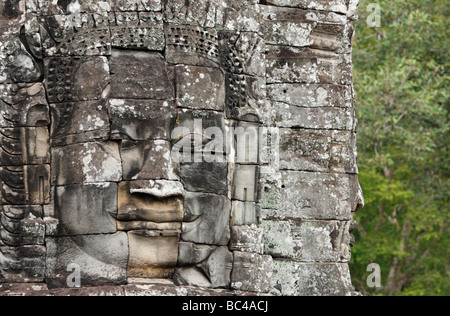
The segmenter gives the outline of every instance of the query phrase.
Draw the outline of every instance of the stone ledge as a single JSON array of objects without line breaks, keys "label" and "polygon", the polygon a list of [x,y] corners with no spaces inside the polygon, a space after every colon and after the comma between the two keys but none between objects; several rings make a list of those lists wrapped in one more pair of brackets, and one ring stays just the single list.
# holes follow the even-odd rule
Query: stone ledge
[{"label": "stone ledge", "polygon": [[220,289],[207,289],[184,286],[176,286],[169,280],[151,280],[148,284],[145,280],[139,279],[136,284],[130,281],[130,284],[122,286],[110,286],[90,287],[66,289],[53,289],[49,290],[46,284],[40,283],[14,283],[0,284],[0,296],[91,296],[231,296],[265,296],[270,294],[255,293]]}]

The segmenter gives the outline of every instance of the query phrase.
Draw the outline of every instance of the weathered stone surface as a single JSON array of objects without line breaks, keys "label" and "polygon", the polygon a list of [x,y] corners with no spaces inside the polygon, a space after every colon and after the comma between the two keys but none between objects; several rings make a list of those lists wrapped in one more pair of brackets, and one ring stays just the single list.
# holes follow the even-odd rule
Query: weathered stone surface
[{"label": "weathered stone surface", "polygon": [[93,140],[108,140],[110,132],[110,123],[108,109],[105,101],[92,101],[88,102],[78,102],[51,104],[52,119],[51,132],[52,146],[62,146],[77,143],[87,142]]},{"label": "weathered stone surface", "polygon": [[258,195],[258,185],[259,171],[259,167],[254,165],[236,165],[235,170],[233,182],[233,199],[238,200],[245,202],[256,202]]},{"label": "weathered stone surface", "polygon": [[226,71],[235,75],[244,75],[263,77],[265,76],[266,67],[265,58],[266,45],[264,40],[258,33],[248,32],[241,33],[233,32],[219,32],[220,41],[221,59],[222,66]]},{"label": "weathered stone surface", "polygon": [[43,17],[40,22],[41,26],[40,30],[44,51],[44,56],[54,57],[75,56],[107,56],[111,55],[111,40],[107,14],[106,12],[100,12],[95,14],[83,13],[79,13],[75,19],[73,15],[52,15]]},{"label": "weathered stone surface", "polygon": [[28,296],[50,296],[50,292],[49,292],[46,284],[38,283],[30,283],[26,284],[22,283],[6,283],[4,284],[0,284],[0,297],[18,297],[23,296],[27,297]]},{"label": "weathered stone surface", "polygon": [[123,182],[119,183],[118,203],[118,220],[125,221],[149,221],[158,223],[171,222],[181,222],[183,218],[183,200],[178,189],[169,186],[166,190],[162,187],[162,191],[166,191],[162,197],[160,194],[161,190],[154,190],[161,186],[157,182],[147,181],[137,181],[135,182]]},{"label": "weathered stone surface", "polygon": [[162,7],[162,1],[160,0],[144,0],[146,1],[138,0],[110,0],[111,8],[114,11],[120,10],[121,11],[161,11]]},{"label": "weathered stone surface", "polygon": [[332,172],[356,174],[358,171],[356,161],[357,157],[356,148],[356,135],[350,131],[305,130],[305,129],[294,130],[288,129],[282,129],[280,132],[280,169],[289,170],[293,170],[323,172]]},{"label": "weathered stone surface", "polygon": [[181,170],[180,175],[182,183],[187,191],[211,193],[222,195],[228,195],[228,164],[225,162],[215,162],[211,163],[203,161],[198,163],[196,162],[181,165]]},{"label": "weathered stone surface", "polygon": [[4,167],[0,167],[0,200],[2,205],[42,205],[50,203],[50,165],[26,165],[24,166]]},{"label": "weathered stone surface", "polygon": [[0,283],[24,283],[43,282],[45,276],[46,266],[45,262],[46,254],[45,246],[33,246],[9,247],[1,245],[0,248]]},{"label": "weathered stone surface", "polygon": [[293,106],[311,108],[326,107],[353,108],[353,101],[352,86],[322,84],[271,84],[267,86],[267,94],[272,101],[283,103]]},{"label": "weathered stone surface", "polygon": [[44,86],[40,83],[36,83],[32,84],[17,84],[0,85],[0,128],[23,127],[39,127],[50,125],[49,108],[47,103]]},{"label": "weathered stone surface", "polygon": [[263,238],[263,231],[262,227],[255,225],[249,226],[235,226],[231,227],[231,236],[230,249],[234,251],[247,252],[262,254],[264,249]]},{"label": "weathered stone surface", "polygon": [[109,15],[109,20],[111,32],[111,44],[113,48],[141,49],[156,51],[162,51],[165,47],[165,42],[163,26],[163,16],[161,13],[139,12],[111,12]]},{"label": "weathered stone surface", "polygon": [[265,103],[266,95],[266,79],[259,77],[253,77],[239,74],[227,73],[226,79],[227,95],[227,104],[226,109],[228,118],[254,122],[260,122],[263,115],[262,110]]},{"label": "weathered stone surface", "polygon": [[350,220],[353,212],[360,210],[364,206],[364,201],[361,188],[356,175],[332,174],[287,171],[280,174],[280,179],[274,183],[267,183],[271,188],[269,192],[264,194],[263,203],[262,218],[268,218],[272,217],[279,218],[292,218],[326,220]]},{"label": "weathered stone surface", "polygon": [[301,128],[327,130],[343,130],[354,131],[356,128],[356,117],[354,109],[336,108],[309,108],[299,107],[277,102],[273,104],[272,113],[276,126],[286,128]]},{"label": "weathered stone surface", "polygon": [[177,105],[182,108],[197,109],[202,110],[200,109],[223,111],[225,104],[225,78],[222,72],[216,68],[212,68],[188,66],[178,66],[175,68],[177,99]]},{"label": "weathered stone surface", "polygon": [[[96,288],[70,289],[8,286],[8,293],[47,295],[201,295],[250,294],[197,288],[229,288],[284,295],[353,294],[347,269],[355,224],[351,213],[363,207],[363,200],[356,173],[356,113],[352,83],[351,46],[357,0],[316,1],[298,0],[95,0],[83,1],[29,0],[0,1],[0,214],[0,282],[47,282],[50,288],[67,286],[75,263],[82,272],[81,285]],[[236,128],[255,128],[273,126],[242,137],[233,134]],[[178,149],[186,154],[181,161],[176,160]],[[272,256],[276,259],[277,275],[274,279]],[[173,278],[164,281],[148,278]]]},{"label": "weathered stone surface", "polygon": [[165,26],[166,46],[166,57],[167,61],[174,64],[181,63],[190,65],[210,67],[217,67],[219,64],[219,48],[217,31],[214,29],[208,29],[197,26],[182,25],[176,24],[169,24]]},{"label": "weathered stone surface", "polygon": [[122,178],[122,172],[121,161],[118,144],[113,142],[90,142],[92,143],[76,144],[63,147],[56,147],[52,148],[52,183],[59,186],[71,184],[111,182],[119,182]]},{"label": "weathered stone surface", "polygon": [[234,252],[234,263],[233,267],[231,288],[237,290],[254,292],[267,293],[271,291],[272,287],[273,265],[272,257],[257,254],[240,252]]},{"label": "weathered stone surface", "polygon": [[177,233],[181,232],[181,223],[172,222],[164,223],[158,223],[146,221],[117,221],[117,230],[122,231],[155,231],[154,234],[161,233],[171,233],[175,232]]},{"label": "weathered stone surface", "polygon": [[25,46],[16,35],[20,32],[19,28],[15,29],[13,28],[0,33],[0,83],[30,83],[39,82],[42,75],[42,68],[35,58],[28,52]]},{"label": "weathered stone surface", "polygon": [[138,141],[161,139],[169,140],[171,135],[172,129],[175,123],[175,108],[172,101],[152,100],[135,100],[109,99],[109,105],[111,124],[111,139],[126,139]]},{"label": "weathered stone surface", "polygon": [[42,215],[42,207],[38,206],[7,206],[5,205],[0,207],[0,241],[4,244],[8,246],[40,245],[44,245],[45,241],[45,222],[41,219]]},{"label": "weathered stone surface", "polygon": [[[226,151],[226,141],[221,142],[216,140],[217,133],[224,135],[226,127],[225,119],[223,113],[215,111],[205,110],[180,109],[178,116],[178,120],[177,129],[173,132],[172,137],[175,145],[179,147],[178,153],[180,156],[179,161],[184,162],[202,162],[207,156],[218,162],[223,161],[223,155]],[[173,152],[178,151],[174,147]],[[181,134],[182,140],[179,140]]]},{"label": "weathered stone surface", "polygon": [[185,213],[183,225],[182,240],[201,244],[218,245],[227,245],[230,238],[230,229],[229,225],[230,221],[231,206],[231,202],[227,197],[213,194],[187,192],[185,196]]},{"label": "weathered stone surface", "polygon": [[339,54],[332,52],[303,48],[268,46],[267,63],[267,84],[278,83],[319,84],[317,83],[329,84],[350,85],[352,81],[352,69],[351,65],[352,61],[350,54]]},{"label": "weathered stone surface", "polygon": [[279,221],[271,220],[269,221],[263,221],[265,253],[274,257],[279,258],[293,259],[303,262],[349,262],[351,257],[350,250],[350,243],[351,239],[349,230],[352,222],[344,222],[334,221],[330,222],[322,221],[309,221],[293,220]]},{"label": "weathered stone surface", "polygon": [[316,263],[312,264],[308,263],[300,263],[292,261],[288,261],[274,260],[275,271],[273,276],[274,286],[282,296],[350,296],[354,294],[354,289],[351,284],[350,272],[347,264],[335,263]]},{"label": "weathered stone surface", "polygon": [[162,100],[167,100],[174,99],[173,81],[169,74],[169,69],[163,57],[160,53],[135,51],[114,50],[110,60],[111,82],[109,97],[113,99],[139,99]]},{"label": "weathered stone surface", "polygon": [[347,1],[343,0],[335,0],[331,1],[327,0],[318,0],[314,1],[304,0],[266,0],[267,4],[270,5],[290,7],[295,7],[306,8],[316,10],[320,10],[336,12],[341,13],[347,13]]},{"label": "weathered stone surface", "polygon": [[48,97],[50,103],[71,102],[79,101],[98,100],[103,97],[103,93],[109,83],[110,79],[109,70],[110,72],[108,61],[106,57],[70,57],[66,58],[46,58],[45,65],[46,72],[45,77],[45,81]]},{"label": "weathered stone surface", "polygon": [[205,245],[196,244],[188,242],[180,242],[179,245],[178,266],[185,267],[193,266],[197,265],[209,258],[213,252],[217,249],[217,246]]},{"label": "weathered stone surface", "polygon": [[332,12],[305,10],[294,8],[284,8],[272,6],[262,6],[262,17],[264,20],[263,31],[266,44],[296,47],[309,47],[342,52],[349,52],[348,48],[351,44],[351,39],[353,35],[353,31],[347,25],[347,17]]},{"label": "weathered stone surface", "polygon": [[179,169],[179,165],[171,159],[171,150],[169,141],[160,140],[135,142],[124,140],[121,144],[121,153],[123,172],[123,180],[130,180],[163,179],[174,180],[178,180]]},{"label": "weathered stone surface", "polygon": [[49,238],[46,239],[47,252],[46,273],[46,282],[49,288],[61,288],[68,287],[67,278],[74,272],[72,270],[67,271],[70,264],[75,264],[79,266],[81,274],[81,286],[96,286],[108,284],[126,284],[126,273],[129,254],[127,237],[126,233],[120,232],[112,235],[91,235],[71,237]]},{"label": "weathered stone surface", "polygon": [[259,223],[260,212],[259,208],[254,202],[250,202],[232,201],[232,214],[230,224],[232,226],[250,225]]},{"label": "weathered stone surface", "polygon": [[128,277],[149,278],[171,278],[177,263],[178,253],[178,236],[149,236],[143,231],[133,231],[128,233],[130,254],[127,272]]},{"label": "weathered stone surface", "polygon": [[23,165],[48,164],[50,163],[50,154],[49,133],[47,127],[39,127],[33,128],[29,127],[27,128],[2,128],[0,135],[0,166],[19,166]]},{"label": "weathered stone surface", "polygon": [[56,187],[55,212],[55,218],[59,220],[59,236],[65,236],[99,234],[108,234],[117,232],[115,217],[117,216],[117,185],[114,183],[102,183],[98,184],[80,184],[61,187]]},{"label": "weathered stone surface", "polygon": [[260,163],[261,159],[262,145],[263,141],[263,134],[261,125],[256,123],[246,122],[239,121],[236,125],[236,127],[234,130],[235,149],[236,153],[236,158],[235,162],[238,164],[248,164],[255,165]]},{"label": "weathered stone surface", "polygon": [[[175,282],[180,285],[188,285],[209,288],[229,287],[231,280],[231,275],[233,256],[231,252],[225,247],[215,247],[211,249],[207,246],[198,246],[194,245],[195,248],[188,246],[189,257],[195,260],[191,262],[197,266],[177,268],[174,277]],[[202,259],[207,253],[208,255],[205,259],[197,263],[195,261]],[[198,250],[200,250],[201,254],[197,254]],[[183,251],[186,256],[186,249]],[[195,250],[195,253],[190,252]]]}]

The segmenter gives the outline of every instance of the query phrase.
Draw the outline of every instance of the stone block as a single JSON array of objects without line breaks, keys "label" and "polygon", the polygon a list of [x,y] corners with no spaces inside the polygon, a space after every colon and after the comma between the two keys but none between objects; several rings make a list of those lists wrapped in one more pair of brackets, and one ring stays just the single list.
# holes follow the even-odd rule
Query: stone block
[{"label": "stone block", "polygon": [[260,215],[260,211],[258,206],[254,202],[250,202],[232,201],[232,210],[231,223],[230,221],[231,226],[236,226],[247,225],[258,224]]},{"label": "stone block", "polygon": [[177,263],[178,255],[178,236],[147,236],[145,231],[133,231],[128,233],[130,254],[127,272],[127,277],[150,278],[170,278],[174,272]]},{"label": "stone block", "polygon": [[189,66],[175,66],[177,99],[177,105],[182,108],[185,108],[201,110],[209,110],[224,111],[225,101],[225,78],[222,72],[216,68],[212,68]]},{"label": "stone block", "polygon": [[274,264],[275,270],[273,276],[274,286],[279,295],[288,296],[350,296],[354,294],[354,289],[351,284],[351,279],[348,264],[336,263],[302,263],[291,261],[274,260]]},{"label": "stone block", "polygon": [[272,105],[272,116],[276,125],[276,126],[284,128],[302,128],[309,129],[332,130],[340,130],[355,131],[356,127],[356,114],[354,109],[350,108],[309,108],[299,107],[277,102]]},{"label": "stone block", "polygon": [[215,29],[208,28],[208,29],[198,26],[194,26],[175,24],[165,25],[166,47],[166,58],[169,63],[178,64],[183,64],[208,67],[219,67],[219,54],[218,35]]},{"label": "stone block", "polygon": [[139,0],[109,0],[112,11],[140,11],[138,12],[145,11],[143,12],[150,11],[161,11],[162,7],[162,0],[147,0],[143,1]]},{"label": "stone block", "polygon": [[223,31],[219,33],[221,57],[221,63],[225,71],[237,75],[246,75],[250,76],[263,77],[265,76],[266,66],[265,57],[266,45],[264,40],[258,33],[248,32],[239,33],[233,32],[225,32]]},{"label": "stone block", "polygon": [[118,220],[125,221],[149,221],[158,223],[173,222],[181,222],[183,219],[183,203],[182,194],[178,186],[176,187],[171,186],[169,180],[166,184],[156,181],[136,181],[134,182],[123,182],[119,183],[118,203]]},{"label": "stone block", "polygon": [[284,103],[293,106],[309,108],[335,107],[340,108],[353,108],[353,94],[352,87],[348,86],[324,84],[286,84],[273,84],[267,85],[267,93],[270,99],[275,102]]},{"label": "stone block", "polygon": [[14,166],[29,165],[50,164],[50,154],[49,133],[47,127],[28,127],[26,128],[2,128],[0,136],[0,166]]},{"label": "stone block", "polygon": [[103,99],[102,101],[79,102],[51,104],[52,114],[51,136],[52,146],[63,146],[75,143],[80,143],[95,140],[108,140],[110,133],[110,124],[108,108]]},{"label": "stone block", "polygon": [[225,162],[209,162],[203,161],[201,162],[195,162],[181,165],[180,174],[181,181],[187,191],[211,193],[228,196],[228,164]]},{"label": "stone block", "polygon": [[163,26],[163,15],[158,12],[111,12],[109,15],[109,20],[111,32],[111,44],[113,48],[159,51],[163,51],[165,47],[165,42]]},{"label": "stone block", "polygon": [[124,140],[121,144],[121,153],[123,173],[124,180],[134,180],[159,179],[178,180],[179,169],[179,165],[171,159],[171,150],[169,141],[160,140],[136,142]]},{"label": "stone block", "polygon": [[111,139],[120,139],[140,141],[160,139],[169,140],[175,123],[176,111],[172,101],[153,100],[109,99],[109,105],[111,124]]},{"label": "stone block", "polygon": [[352,81],[352,61],[351,54],[339,54],[334,52],[304,48],[299,48],[283,46],[270,46],[266,57],[267,63],[267,84],[274,84],[292,83],[301,84],[326,84],[351,85]]},{"label": "stone block", "polygon": [[349,1],[341,0],[332,1],[324,0],[313,1],[307,0],[266,0],[267,4],[276,6],[285,7],[293,7],[306,8],[314,10],[328,11],[346,14],[347,12],[347,2]]},{"label": "stone block", "polygon": [[59,220],[59,236],[89,235],[94,234],[111,234],[117,231],[116,225],[117,209],[117,185],[114,183],[101,183],[97,184],[82,184],[70,185],[56,188],[55,211],[55,218]]},{"label": "stone block", "polygon": [[[179,160],[182,162],[201,162],[207,155],[214,160],[223,161],[223,154],[227,151],[226,134],[225,136],[226,127],[225,118],[222,112],[206,110],[202,110],[180,109],[177,127],[177,132],[172,135],[173,142],[179,139],[178,134],[182,134],[183,138],[175,144],[177,148],[173,148],[174,152],[179,146],[179,154],[182,155]],[[223,141],[216,135],[223,136]],[[197,157],[193,156],[194,153]]]},{"label": "stone block", "polygon": [[255,123],[238,121],[236,124],[236,128],[234,130],[234,134],[236,158],[235,162],[238,164],[252,164],[254,165],[260,163],[261,159],[261,155],[263,139],[264,134],[261,125]]},{"label": "stone block", "polygon": [[46,97],[44,86],[40,83],[33,83],[31,84],[16,84],[0,85],[0,128],[25,127],[41,127],[50,125],[49,109]]},{"label": "stone block", "polygon": [[234,251],[246,252],[262,254],[264,249],[263,238],[263,231],[262,227],[255,225],[249,226],[231,226],[231,236],[230,249]]},{"label": "stone block", "polygon": [[255,77],[228,72],[226,78],[227,95],[226,108],[227,117],[231,119],[254,122],[261,122],[264,114],[263,111],[266,98],[266,79],[262,77]]},{"label": "stone block", "polygon": [[217,248],[217,246],[208,245],[204,245],[187,242],[180,242],[179,245],[178,266],[184,267],[195,266],[208,259],[211,255]]},{"label": "stone block", "polygon": [[0,167],[0,198],[1,204],[8,205],[42,205],[50,203],[50,165],[26,165],[24,166]]},{"label": "stone block", "polygon": [[[174,277],[174,281],[179,285],[197,286],[199,287],[210,288],[229,287],[231,280],[231,274],[233,258],[233,254],[225,247],[212,247],[206,246],[194,245],[192,246],[188,246],[183,250],[184,254],[195,260],[191,262],[193,264],[198,260],[202,260],[194,265],[196,266],[177,268]],[[186,253],[186,249],[189,254]],[[192,251],[196,251],[193,254]]]},{"label": "stone block", "polygon": [[68,287],[67,280],[74,271],[69,269],[69,265],[79,267],[81,286],[85,286],[118,285],[127,283],[127,267],[129,255],[127,234],[123,232],[105,235],[93,235],[51,238],[46,239],[47,250],[46,273],[46,282],[49,288],[64,288]]},{"label": "stone block", "polygon": [[290,220],[270,220],[263,221],[265,253],[274,257],[279,258],[291,259],[303,262],[349,262],[351,257],[350,248],[350,242],[351,238],[349,230],[352,222],[328,221],[312,221]]},{"label": "stone block", "polygon": [[257,201],[258,191],[259,167],[252,165],[236,165],[234,174],[233,183],[233,192],[232,199],[247,202],[253,202]]},{"label": "stone block", "polygon": [[122,169],[119,148],[117,143],[109,141],[110,142],[95,142],[69,145],[64,147],[52,147],[52,184],[59,186],[73,184],[109,182],[119,182],[122,178]]},{"label": "stone block", "polygon": [[173,86],[173,81],[169,74],[169,69],[163,57],[160,53],[139,51],[113,50],[110,61],[111,83],[109,97],[113,99],[140,99],[163,100],[173,100],[175,96]]},{"label": "stone block", "polygon": [[44,281],[46,268],[46,248],[43,246],[31,245],[33,246],[9,247],[1,245],[0,248],[0,283],[41,283]]},{"label": "stone block", "polygon": [[264,293],[269,293],[272,288],[273,264],[273,260],[271,256],[268,256],[251,253],[239,252],[234,252],[234,264],[231,278],[232,282],[230,287],[235,290],[244,291]]},{"label": "stone block", "polygon": [[39,218],[32,218],[32,215],[22,219],[9,217],[7,212],[0,212],[0,241],[5,245],[19,247],[17,246],[34,245],[45,245],[45,224],[43,220]]},{"label": "stone block", "polygon": [[40,23],[40,33],[44,50],[44,56],[53,57],[80,56],[107,56],[111,55],[111,40],[108,20],[106,12],[93,13],[79,13],[78,11],[75,19],[73,15],[59,14],[42,17]]},{"label": "stone block", "polygon": [[356,134],[350,131],[316,130],[311,130],[299,129],[297,130],[285,129],[280,130],[280,169],[289,170],[324,172],[331,172],[357,174],[358,170],[356,161],[357,157],[356,146]]},{"label": "stone block", "polygon": [[[29,53],[25,45],[17,35],[20,31],[19,23],[13,24],[9,27],[5,25],[2,28],[2,34],[0,34],[0,83],[32,83],[40,81],[42,74],[42,67],[38,61]],[[27,35],[24,28],[23,37],[26,39]],[[2,23],[5,17],[6,16],[2,16]],[[22,27],[24,21],[22,21]]]},{"label": "stone block", "polygon": [[183,224],[183,231],[181,237],[183,241],[201,244],[216,245],[227,245],[230,238],[230,229],[229,225],[230,221],[231,206],[231,202],[227,197],[213,194],[187,192],[185,196],[185,214]]},{"label": "stone block", "polygon": [[55,58],[46,58],[45,65],[46,72],[45,77],[45,81],[48,97],[50,103],[73,102],[81,101],[98,100],[103,96],[103,92],[109,83],[110,79],[108,59],[105,57],[77,57]]},{"label": "stone block", "polygon": [[281,173],[279,181],[275,183],[271,184],[272,189],[263,193],[263,201],[267,201],[262,205],[262,218],[268,218],[272,217],[279,218],[297,218],[309,220],[350,220],[352,217],[352,212],[356,212],[364,206],[364,200],[357,175],[333,174],[302,172],[287,171]]}]

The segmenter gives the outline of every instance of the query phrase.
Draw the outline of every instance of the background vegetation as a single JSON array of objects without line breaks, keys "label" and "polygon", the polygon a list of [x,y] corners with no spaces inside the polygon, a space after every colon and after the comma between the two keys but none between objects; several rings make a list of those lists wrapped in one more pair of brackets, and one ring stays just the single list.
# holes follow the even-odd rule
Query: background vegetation
[{"label": "background vegetation", "polygon": [[[449,54],[450,6],[448,0],[360,0],[360,19],[356,24],[357,33],[354,52],[355,84],[359,121],[358,137],[360,157],[360,181],[366,197],[366,207],[356,215],[357,222],[356,239],[351,267],[354,286],[362,293],[376,295],[450,295],[450,264],[449,251],[450,239],[449,228],[450,224],[449,197],[450,190],[449,123]],[[382,289],[371,289],[367,287],[366,279],[370,273],[365,270],[370,263],[378,263],[382,269]],[[381,7],[381,28],[370,28],[367,24],[367,8],[369,3],[378,3]]]}]

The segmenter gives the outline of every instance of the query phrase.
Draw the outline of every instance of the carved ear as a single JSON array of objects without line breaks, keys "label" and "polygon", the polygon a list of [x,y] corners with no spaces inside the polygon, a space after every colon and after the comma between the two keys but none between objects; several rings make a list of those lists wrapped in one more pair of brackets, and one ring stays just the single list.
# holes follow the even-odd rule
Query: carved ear
[{"label": "carved ear", "polygon": [[26,115],[26,126],[48,126],[50,123],[50,118],[49,113],[48,106],[43,104],[37,104],[29,109]]}]

